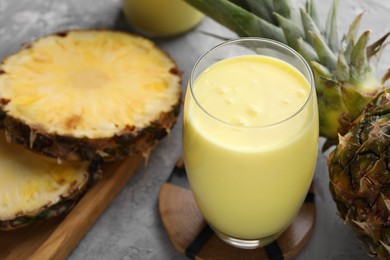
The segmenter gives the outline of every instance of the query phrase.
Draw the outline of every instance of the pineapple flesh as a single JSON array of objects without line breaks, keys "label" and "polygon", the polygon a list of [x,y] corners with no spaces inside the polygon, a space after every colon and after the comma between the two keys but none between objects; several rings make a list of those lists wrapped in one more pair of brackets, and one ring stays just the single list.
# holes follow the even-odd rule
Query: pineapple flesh
[{"label": "pineapple flesh", "polygon": [[0,143],[0,230],[9,230],[21,227],[29,224],[37,220],[50,218],[64,213],[73,207],[84,191],[95,178],[99,176],[100,172],[99,167],[91,167],[91,164],[87,162],[67,163],[58,164],[57,160],[40,156],[18,145],[7,143],[3,132],[1,132]]},{"label": "pineapple flesh", "polygon": [[0,66],[0,124],[5,130],[10,139],[44,155],[70,161],[91,160],[97,157],[107,160],[119,159],[133,152],[141,152],[146,156],[157,141],[166,135],[175,123],[180,108],[181,90],[181,78],[176,65],[172,59],[147,39],[125,33],[100,30],[80,30],[51,35],[38,39],[25,47],[19,52],[6,58]]}]

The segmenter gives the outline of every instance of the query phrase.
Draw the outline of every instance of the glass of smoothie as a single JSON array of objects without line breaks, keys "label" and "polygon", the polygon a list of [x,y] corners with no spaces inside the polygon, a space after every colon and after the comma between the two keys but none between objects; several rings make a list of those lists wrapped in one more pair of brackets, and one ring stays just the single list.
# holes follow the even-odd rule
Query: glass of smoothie
[{"label": "glass of smoothie", "polygon": [[185,165],[192,193],[200,210],[208,224],[222,240],[233,246],[248,249],[264,246],[275,240],[291,224],[301,207],[312,181],[317,157],[319,131],[317,103],[312,73],[308,64],[297,52],[285,45],[274,41],[258,38],[243,38],[222,43],[206,52],[196,63],[191,73],[185,99],[183,127],[183,145]]},{"label": "glass of smoothie", "polygon": [[183,0],[122,0],[123,10],[127,19],[134,28],[143,33],[149,36],[162,36],[160,37],[172,36],[183,33],[194,27],[203,19],[204,15],[200,12],[188,4]]}]

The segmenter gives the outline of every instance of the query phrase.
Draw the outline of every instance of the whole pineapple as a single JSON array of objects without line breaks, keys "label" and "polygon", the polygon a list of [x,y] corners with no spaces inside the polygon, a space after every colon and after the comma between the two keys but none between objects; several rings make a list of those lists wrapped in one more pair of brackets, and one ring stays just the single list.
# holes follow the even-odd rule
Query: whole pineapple
[{"label": "whole pineapple", "polygon": [[339,138],[339,143],[336,149],[331,152],[328,163],[331,182],[330,189],[340,214],[346,223],[350,224],[364,243],[370,253],[384,259],[389,259],[390,242],[390,189],[390,91],[386,90],[367,106],[363,117],[357,125],[352,128],[349,132]]},{"label": "whole pineapple", "polygon": [[390,259],[390,182],[389,167],[390,148],[390,111],[389,92],[384,92],[386,80],[390,77],[390,73],[386,74],[382,81],[377,79],[374,68],[370,64],[371,59],[379,56],[388,34],[372,44],[368,45],[370,31],[365,32],[356,40],[356,34],[361,15],[356,18],[340,42],[337,33],[337,1],[334,2],[324,28],[320,23],[313,0],[308,0],[305,8],[297,9],[291,0],[185,0],[212,18],[229,28],[240,36],[255,36],[273,39],[288,44],[300,53],[311,65],[315,78],[320,120],[320,135],[326,138],[324,150],[336,144],[338,148],[329,155],[330,186],[332,194],[343,219],[352,226],[369,250],[369,253],[383,259]]}]

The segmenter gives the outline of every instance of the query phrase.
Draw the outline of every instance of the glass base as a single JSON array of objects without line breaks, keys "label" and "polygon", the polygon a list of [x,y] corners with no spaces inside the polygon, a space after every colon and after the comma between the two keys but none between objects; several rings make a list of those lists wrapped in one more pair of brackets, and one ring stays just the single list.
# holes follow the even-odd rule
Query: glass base
[{"label": "glass base", "polygon": [[265,246],[271,243],[277,239],[281,234],[282,232],[264,238],[251,240],[233,238],[217,231],[214,229],[215,234],[223,241],[228,244],[235,247],[243,249],[254,249]]}]

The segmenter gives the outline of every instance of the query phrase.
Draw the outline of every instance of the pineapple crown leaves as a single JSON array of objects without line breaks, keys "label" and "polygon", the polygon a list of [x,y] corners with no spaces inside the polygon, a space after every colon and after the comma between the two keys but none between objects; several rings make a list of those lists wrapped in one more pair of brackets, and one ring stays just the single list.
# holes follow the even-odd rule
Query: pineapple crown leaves
[{"label": "pineapple crown leaves", "polygon": [[[383,90],[384,82],[390,78],[390,69],[381,82],[376,77],[373,64],[374,59],[379,59],[381,51],[386,44],[385,42],[390,32],[372,44],[368,46],[370,31],[365,32],[356,40],[357,31],[363,14],[359,14],[352,23],[347,33],[343,35],[340,42],[337,30],[337,12],[338,0],[334,0],[329,12],[324,27],[321,23],[314,0],[308,0],[304,8],[295,8],[294,1],[288,0],[184,0],[218,22],[229,28],[240,36],[246,36],[270,38],[287,44],[296,50],[306,59],[313,69],[319,104],[320,126],[320,134],[328,139],[328,147],[337,143],[338,131],[343,133],[349,129],[363,111],[365,105]],[[338,98],[332,100],[327,98],[325,94],[333,87],[331,96],[338,95]],[[333,104],[338,101],[341,104]]]},{"label": "pineapple crown leaves", "polygon": [[337,12],[338,0],[335,0],[332,6],[327,19],[326,24],[325,36],[328,40],[329,45],[332,50],[336,53],[338,51],[339,47],[339,39],[337,31]]}]

